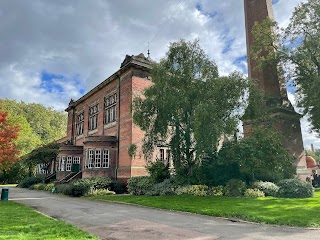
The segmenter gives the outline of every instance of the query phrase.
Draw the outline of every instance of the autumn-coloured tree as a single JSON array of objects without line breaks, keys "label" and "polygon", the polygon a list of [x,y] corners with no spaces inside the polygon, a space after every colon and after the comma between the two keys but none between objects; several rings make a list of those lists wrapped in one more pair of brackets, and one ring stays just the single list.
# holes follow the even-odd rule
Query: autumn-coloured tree
[{"label": "autumn-coloured tree", "polygon": [[16,146],[15,142],[18,137],[19,128],[17,126],[13,126],[7,118],[8,113],[6,112],[2,112],[0,109],[0,170],[5,174],[6,171],[11,167],[13,163],[19,160],[18,156],[19,152]]}]

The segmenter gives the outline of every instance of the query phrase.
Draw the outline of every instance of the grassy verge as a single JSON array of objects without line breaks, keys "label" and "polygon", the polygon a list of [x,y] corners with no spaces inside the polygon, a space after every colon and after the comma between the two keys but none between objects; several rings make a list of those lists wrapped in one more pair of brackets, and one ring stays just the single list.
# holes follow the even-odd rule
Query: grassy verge
[{"label": "grassy verge", "polygon": [[316,191],[314,198],[296,199],[274,198],[270,197],[262,198],[242,198],[220,197],[207,197],[185,196],[123,196],[119,195],[111,196],[105,196],[89,197],[90,199],[131,203],[146,206],[164,209],[182,211],[206,215],[232,218],[236,218],[249,221],[263,223],[282,225],[305,227],[320,227],[320,191]]},{"label": "grassy verge", "polygon": [[19,239],[24,240],[28,239],[37,240],[44,239],[48,240],[53,239],[57,240],[68,239],[72,240],[93,239],[98,239],[85,232],[69,224],[46,217],[32,210],[32,209],[17,203],[9,201],[0,201],[0,239]]}]

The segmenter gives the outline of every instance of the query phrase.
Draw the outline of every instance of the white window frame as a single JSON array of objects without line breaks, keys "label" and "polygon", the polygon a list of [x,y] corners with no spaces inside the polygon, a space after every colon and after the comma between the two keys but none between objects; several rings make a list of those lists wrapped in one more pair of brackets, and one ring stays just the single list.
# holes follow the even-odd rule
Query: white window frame
[{"label": "white window frame", "polygon": [[87,166],[89,169],[94,168],[94,151],[95,153],[94,149],[89,149],[88,152],[88,159],[87,157],[88,162]]},{"label": "white window frame", "polygon": [[160,160],[164,162],[165,158],[164,159],[165,154],[165,150],[162,148],[160,148],[159,153],[160,151],[159,156],[159,160]]},{"label": "white window frame", "polygon": [[82,157],[76,156],[78,157],[73,157],[73,164],[80,164],[81,158]]},{"label": "white window frame", "polygon": [[66,167],[66,171],[71,171],[72,165],[72,156],[67,156]]},{"label": "white window frame", "polygon": [[110,153],[108,149],[104,149],[102,152],[102,168],[109,168],[110,162]]},{"label": "white window frame", "polygon": [[95,158],[94,163],[95,161],[94,168],[101,168],[101,149],[96,149],[95,152]]},{"label": "white window frame", "polygon": [[60,171],[65,171],[65,168],[66,156],[61,156],[61,162],[60,167]]}]

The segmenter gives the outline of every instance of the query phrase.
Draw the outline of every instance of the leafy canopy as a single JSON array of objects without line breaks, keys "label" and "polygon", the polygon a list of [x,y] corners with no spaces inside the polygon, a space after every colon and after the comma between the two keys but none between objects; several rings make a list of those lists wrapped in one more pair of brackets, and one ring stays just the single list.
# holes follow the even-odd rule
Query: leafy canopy
[{"label": "leafy canopy", "polygon": [[8,121],[7,116],[8,114],[0,109],[0,170],[5,171],[7,171],[14,163],[15,162],[19,160],[18,156],[19,152],[16,146],[15,142],[18,137],[18,133],[19,129],[18,127],[13,125]]},{"label": "leafy canopy", "polygon": [[193,175],[193,169],[199,162],[203,153],[216,151],[221,135],[235,132],[239,117],[238,108],[244,103],[243,98],[247,84],[240,74],[234,72],[228,76],[219,77],[217,66],[208,56],[200,46],[198,41],[189,41],[182,40],[170,44],[169,49],[164,58],[158,63],[154,63],[151,73],[153,85],[144,92],[144,97],[135,98],[133,105],[133,118],[135,123],[141,127],[145,132],[143,151],[146,157],[150,156],[157,144],[164,143],[169,144],[171,148],[176,171],[182,171],[189,176]]}]

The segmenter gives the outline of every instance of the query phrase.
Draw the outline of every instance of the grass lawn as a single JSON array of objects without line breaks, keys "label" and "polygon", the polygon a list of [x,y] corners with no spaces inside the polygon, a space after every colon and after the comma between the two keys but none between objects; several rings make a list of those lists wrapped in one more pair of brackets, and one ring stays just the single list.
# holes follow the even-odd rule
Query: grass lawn
[{"label": "grass lawn", "polygon": [[40,214],[25,206],[11,201],[0,201],[0,239],[8,239],[12,240],[15,239],[24,240],[28,239],[37,240],[48,240],[52,239],[56,240],[63,239],[73,240],[88,239],[98,239],[85,232],[69,224],[49,218]]},{"label": "grass lawn", "polygon": [[123,196],[119,195],[88,197],[88,198],[97,200],[112,201],[130,203],[157,208],[182,211],[206,215],[241,219],[254,222],[273,224],[306,227],[315,227],[320,228],[320,191],[316,191],[313,198],[296,199],[276,198],[269,197],[263,198],[248,198],[218,197],[175,196],[133,196],[129,195]]}]

